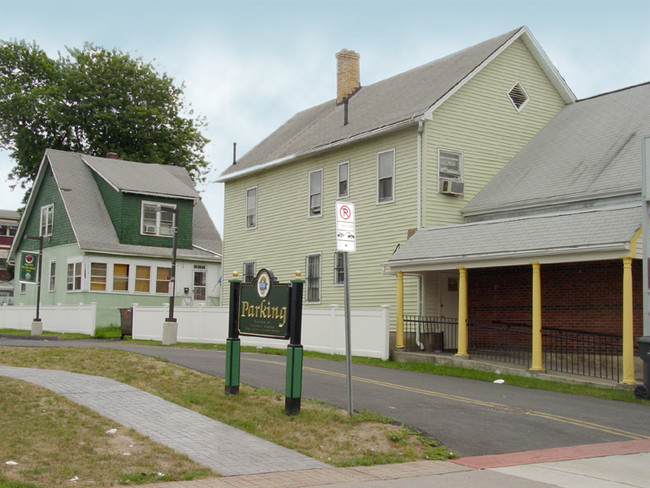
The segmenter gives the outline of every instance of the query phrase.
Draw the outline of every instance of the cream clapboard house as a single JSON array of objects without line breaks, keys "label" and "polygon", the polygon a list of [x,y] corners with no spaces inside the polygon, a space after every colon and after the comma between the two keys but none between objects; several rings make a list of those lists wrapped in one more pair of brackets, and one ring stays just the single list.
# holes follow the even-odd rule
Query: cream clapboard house
[{"label": "cream clapboard house", "polygon": [[[461,209],[566,105],[574,102],[575,97],[525,26],[367,87],[360,84],[358,54],[345,50],[338,53],[337,97],[297,114],[223,172],[219,180],[225,183],[224,283],[234,270],[248,280],[262,267],[272,269],[280,281],[288,281],[298,269],[306,280],[304,305],[308,307],[343,305],[342,277],[336,247],[335,201],[349,201],[356,205],[356,230],[357,252],[349,256],[352,308],[375,308],[388,303],[395,318],[396,277],[383,266],[396,248],[417,228],[463,223]],[[425,285],[419,276],[404,276],[405,313],[419,313],[424,299]],[[449,300],[449,316],[456,316],[456,297],[435,296],[435,300]],[[442,274],[440,280],[452,279]]]}]

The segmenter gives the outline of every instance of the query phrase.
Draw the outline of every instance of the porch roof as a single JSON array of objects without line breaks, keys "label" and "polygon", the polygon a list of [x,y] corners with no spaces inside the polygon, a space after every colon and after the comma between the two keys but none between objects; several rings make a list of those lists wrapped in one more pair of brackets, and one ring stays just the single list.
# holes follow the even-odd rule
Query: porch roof
[{"label": "porch roof", "polygon": [[633,205],[592,209],[570,212],[536,215],[419,230],[396,250],[385,265],[392,269],[407,272],[452,269],[459,267],[471,268],[519,265],[533,262],[550,263],[614,259],[626,256],[637,257],[637,243],[642,221],[642,207],[638,205]]}]

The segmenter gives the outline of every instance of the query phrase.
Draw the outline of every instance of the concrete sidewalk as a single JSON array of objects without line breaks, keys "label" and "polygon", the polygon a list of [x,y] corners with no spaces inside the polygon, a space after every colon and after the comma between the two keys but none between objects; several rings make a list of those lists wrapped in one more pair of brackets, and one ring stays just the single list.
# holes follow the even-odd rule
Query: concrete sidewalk
[{"label": "concrete sidewalk", "polygon": [[184,482],[160,483],[148,486],[163,488],[208,488],[231,487],[251,488],[332,487],[468,487],[552,487],[646,487],[650,482],[650,440],[619,442],[490,456],[467,457],[452,461],[430,461],[366,467],[336,468],[231,427],[137,389],[110,379],[60,371],[0,366],[0,376],[7,376],[40,385],[62,395],[183,454],[223,475],[223,477]]}]

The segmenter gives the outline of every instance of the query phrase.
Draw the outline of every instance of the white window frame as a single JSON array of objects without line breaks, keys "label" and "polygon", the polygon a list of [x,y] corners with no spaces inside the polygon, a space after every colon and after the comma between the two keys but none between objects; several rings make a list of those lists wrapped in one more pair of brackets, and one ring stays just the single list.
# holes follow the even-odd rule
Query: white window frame
[{"label": "white window frame", "polygon": [[49,271],[48,292],[55,292],[56,288],[56,260],[51,260],[50,262]]},{"label": "white window frame", "polygon": [[[146,201],[141,201],[140,230],[141,235],[165,237],[173,237],[173,230],[176,225],[176,210],[177,206],[174,204]],[[162,219],[163,208],[167,208],[172,210],[172,215],[171,230],[169,233],[163,232]],[[148,223],[145,223],[145,207],[155,207],[156,215],[155,222],[151,222],[151,219],[147,219]]]},{"label": "white window frame", "polygon": [[[510,100],[514,108],[520,113],[530,100],[530,97],[522,83],[518,81],[508,90],[507,95],[508,99]],[[515,102],[512,98],[511,93],[518,85],[520,89],[525,96],[525,100],[521,105],[517,106]]]},{"label": "white window frame", "polygon": [[[391,150],[384,151],[377,153],[377,162],[376,171],[377,179],[376,177],[377,185],[377,204],[382,204],[391,203],[395,201],[395,167],[396,163],[395,159],[395,149],[389,149]],[[392,170],[390,178],[391,180],[391,195],[389,199],[385,197],[382,199],[380,195],[381,191],[381,181],[387,178],[380,178],[380,160],[381,156],[388,153],[392,153]]]},{"label": "white window frame", "polygon": [[[152,266],[152,269],[155,269],[155,278],[154,276],[155,284],[154,293],[157,295],[164,295],[169,296],[171,293],[171,264],[168,266]],[[165,279],[159,279],[159,270],[162,269],[169,270]],[[161,288],[165,286],[166,283],[166,290],[161,291],[157,290],[160,284]]]},{"label": "white window frame", "polygon": [[[141,264],[136,262],[134,265],[135,272],[133,277],[134,283],[133,294],[151,294],[152,281],[154,281],[152,273],[152,269],[156,269],[156,267],[149,264]],[[138,268],[146,268],[149,270],[149,274],[146,280],[138,277]],[[138,285],[142,282],[146,282],[148,286],[146,290],[138,290]]]},{"label": "white window frame", "polygon": [[[127,294],[131,293],[131,283],[133,271],[136,269],[134,263],[127,261],[116,261],[110,263],[110,271],[107,273],[111,276],[107,276],[107,281],[110,280],[110,288],[111,292],[116,293],[123,294]],[[126,288],[124,289],[115,288],[116,282],[115,266],[126,266],[127,271],[126,278]],[[120,275],[118,278],[120,283],[125,279]],[[108,282],[107,284],[107,290],[108,288]]]},{"label": "white window frame", "polygon": [[53,204],[41,206],[40,213],[40,227],[39,236],[44,237],[48,237],[52,236],[53,232],[54,206]]},{"label": "white window frame", "polygon": [[[338,198],[347,197],[349,196],[350,188],[350,168],[349,161],[345,161],[338,164],[337,169],[337,192]],[[341,178],[341,169],[344,165],[346,168],[347,176],[345,180]],[[345,192],[341,192],[341,182],[345,181]]]},{"label": "white window frame", "polygon": [[[456,181],[463,182],[464,164],[464,156],[462,151],[455,150],[451,149],[442,148],[438,148],[438,176],[440,180],[440,178],[456,180]],[[443,154],[457,156],[458,158],[458,173],[443,172],[441,166],[441,161]]]},{"label": "white window frame", "polygon": [[[67,262],[66,277],[66,292],[70,293],[74,293],[79,292],[83,290],[83,264],[81,260],[73,260]],[[70,273],[70,266],[72,266],[72,276]],[[76,286],[78,278],[79,286]],[[72,288],[69,287],[72,282]]]},{"label": "white window frame", "polygon": [[[305,302],[315,304],[320,303],[322,287],[322,262],[320,253],[311,253],[306,256],[305,266],[306,264]],[[310,266],[310,260],[317,257],[318,261],[318,265],[317,276],[314,278],[311,274],[312,266]],[[316,280],[316,286],[317,296],[315,299],[310,296],[310,292],[313,288],[313,280]]]},{"label": "white window frame", "polygon": [[[257,226],[257,186],[247,188],[246,193],[246,212],[245,229],[255,229]],[[252,209],[249,205],[249,193],[254,191],[254,204]],[[252,223],[248,222],[250,217],[252,217]]]},{"label": "white window frame", "polygon": [[[89,291],[95,293],[99,292],[104,293],[108,291],[109,271],[109,266],[106,262],[94,261],[89,262]],[[104,275],[98,274],[93,274],[93,266],[103,266],[104,270]],[[93,285],[97,283],[103,284],[104,288],[102,289],[93,289]],[[98,277],[103,278],[103,282],[95,280]]]},{"label": "white window frame", "polygon": [[[323,190],[324,184],[323,173],[322,169],[318,169],[309,172],[308,181],[308,217],[321,217],[323,214]],[[312,174],[316,174],[317,172],[320,176],[320,188],[318,192],[312,191]],[[320,199],[320,205],[318,205],[318,212],[315,211],[316,207],[312,205],[312,198],[318,195]]]}]

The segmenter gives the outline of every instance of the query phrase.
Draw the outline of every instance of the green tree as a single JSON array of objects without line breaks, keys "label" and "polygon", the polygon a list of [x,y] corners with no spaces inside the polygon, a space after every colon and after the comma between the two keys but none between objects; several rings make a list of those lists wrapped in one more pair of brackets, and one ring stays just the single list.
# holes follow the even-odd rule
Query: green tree
[{"label": "green tree", "polygon": [[25,189],[34,179],[46,148],[66,150],[101,156],[114,151],[123,159],[143,162],[175,165],[185,167],[195,181],[204,181],[209,166],[204,154],[205,145],[209,142],[200,132],[207,125],[202,117],[196,117],[183,96],[184,85],[177,86],[169,76],[157,72],[152,65],[118,50],[108,50],[86,43],[82,49],[67,48],[68,55],[52,59],[34,43],[0,41],[0,147],[9,150],[16,164],[8,177]]}]

